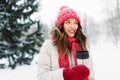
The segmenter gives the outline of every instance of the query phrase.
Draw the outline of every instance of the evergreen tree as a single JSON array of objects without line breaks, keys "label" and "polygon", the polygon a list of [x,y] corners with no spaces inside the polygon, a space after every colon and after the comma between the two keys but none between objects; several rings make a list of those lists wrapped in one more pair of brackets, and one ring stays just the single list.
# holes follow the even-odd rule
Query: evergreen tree
[{"label": "evergreen tree", "polygon": [[12,67],[13,69],[17,66],[15,65],[30,64],[34,56],[35,53],[38,53],[39,49],[39,48],[42,44],[44,40],[44,37],[42,33],[41,32],[41,27],[42,25],[37,21],[31,19],[31,15],[35,12],[37,12],[39,3],[35,0],[0,0],[0,59],[3,58],[8,58],[9,63],[9,67]]}]

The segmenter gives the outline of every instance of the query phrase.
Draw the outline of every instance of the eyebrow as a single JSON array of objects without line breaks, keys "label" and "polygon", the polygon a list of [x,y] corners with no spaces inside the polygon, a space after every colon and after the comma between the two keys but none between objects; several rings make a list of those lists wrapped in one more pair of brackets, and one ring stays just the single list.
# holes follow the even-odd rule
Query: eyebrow
[{"label": "eyebrow", "polygon": [[[69,19],[67,20],[65,21],[72,21]],[[78,22],[76,19],[75,22]]]}]

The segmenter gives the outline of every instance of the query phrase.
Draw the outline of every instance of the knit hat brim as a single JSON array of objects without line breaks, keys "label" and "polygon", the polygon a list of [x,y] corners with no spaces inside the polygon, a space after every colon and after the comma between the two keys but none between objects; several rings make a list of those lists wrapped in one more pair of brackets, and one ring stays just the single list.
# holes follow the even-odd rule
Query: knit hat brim
[{"label": "knit hat brim", "polygon": [[69,19],[72,18],[76,19],[80,24],[80,19],[77,13],[77,12],[72,9],[67,7],[68,6],[62,6],[60,9],[59,15],[58,15],[56,23],[57,27],[59,27],[63,24],[61,23],[65,23],[63,22]]}]

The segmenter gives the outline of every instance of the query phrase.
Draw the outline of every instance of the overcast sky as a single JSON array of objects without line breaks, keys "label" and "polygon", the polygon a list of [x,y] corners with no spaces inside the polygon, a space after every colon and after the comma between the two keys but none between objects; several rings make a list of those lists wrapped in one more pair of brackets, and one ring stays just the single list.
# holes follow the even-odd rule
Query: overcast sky
[{"label": "overcast sky", "polygon": [[60,7],[64,5],[68,6],[76,10],[79,14],[79,15],[83,15],[84,13],[90,16],[96,21],[101,21],[104,17],[103,13],[102,12],[103,8],[103,4],[102,4],[101,0],[41,0],[40,4],[41,2],[40,8],[41,6],[40,11],[40,13],[35,15],[36,17],[34,18],[39,18],[44,22],[49,25],[50,24],[54,23],[54,22],[56,18],[56,14],[57,16]]}]

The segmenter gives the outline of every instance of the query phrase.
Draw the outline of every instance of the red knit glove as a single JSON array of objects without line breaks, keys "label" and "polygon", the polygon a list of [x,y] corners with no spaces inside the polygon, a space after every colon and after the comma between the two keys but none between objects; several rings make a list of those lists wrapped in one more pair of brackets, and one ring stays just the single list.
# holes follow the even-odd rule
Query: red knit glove
[{"label": "red knit glove", "polygon": [[76,66],[72,67],[74,68],[67,68],[63,70],[63,74],[64,80],[82,80],[87,79],[90,73],[89,69],[84,65],[78,65]]}]

